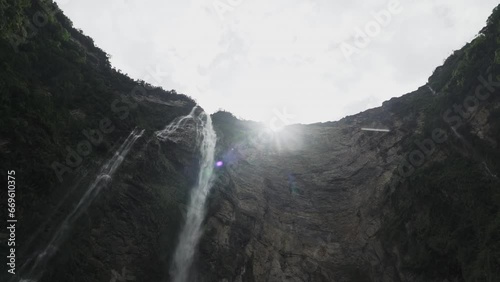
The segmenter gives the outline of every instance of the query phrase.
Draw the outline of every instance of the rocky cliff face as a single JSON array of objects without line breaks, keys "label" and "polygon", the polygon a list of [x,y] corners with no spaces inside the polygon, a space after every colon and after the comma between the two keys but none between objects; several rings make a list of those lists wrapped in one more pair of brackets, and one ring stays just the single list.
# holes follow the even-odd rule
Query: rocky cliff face
[{"label": "rocky cliff face", "polygon": [[[424,170],[457,154],[463,159],[471,161],[469,169],[476,169],[477,174],[470,176],[477,180],[476,190],[489,185],[500,185],[499,180],[483,167],[482,161],[471,155],[450,128],[434,128],[434,136],[422,134],[426,121],[424,110],[416,108],[415,114],[408,112],[400,116],[392,100],[383,106],[336,122],[310,125],[294,125],[279,133],[265,132],[264,128],[224,118],[223,122],[247,128],[240,142],[228,142],[220,155],[227,165],[219,171],[219,176],[212,199],[211,213],[207,221],[206,234],[202,241],[198,265],[204,281],[442,281],[441,276],[421,277],[405,268],[401,257],[407,255],[395,242],[382,235],[395,223],[387,221],[394,211],[389,200],[405,189],[405,185],[426,185],[413,178],[418,172],[408,172],[408,167],[415,163],[415,170]],[[484,117],[478,113],[470,122],[477,125],[469,133],[490,132],[481,137],[488,140],[498,140],[489,129],[498,126],[495,120],[478,124]],[[435,98],[430,90],[423,88],[408,95],[432,102]],[[390,132],[363,132],[360,128],[390,128]],[[498,112],[498,98],[494,103],[484,107]],[[446,278],[465,279],[457,274],[448,273]],[[429,192],[428,197],[443,192],[438,190]],[[497,143],[491,143],[491,150],[497,150]],[[406,201],[418,200],[410,194]],[[431,213],[422,216],[427,217],[439,216]],[[409,147],[412,142],[420,151]],[[498,158],[492,161],[498,168]],[[222,129],[219,135],[225,136]]]},{"label": "rocky cliff face", "polygon": [[[189,124],[177,132],[174,140],[158,138],[156,133],[178,118],[188,114],[196,104],[189,97],[155,87],[143,81],[135,81],[110,66],[107,54],[95,46],[91,38],[76,30],[52,1],[4,1],[0,6],[2,16],[0,34],[0,88],[2,93],[0,107],[0,166],[2,171],[16,170],[16,248],[15,275],[8,273],[6,263],[2,263],[0,281],[18,281],[22,278],[36,278],[40,281],[119,281],[133,277],[136,281],[159,281],[168,279],[169,258],[175,247],[189,191],[197,179],[199,157],[195,127]],[[145,131],[134,143],[113,175],[101,175],[101,168],[111,159],[116,158],[116,153],[134,128]],[[0,252],[6,256],[11,252],[7,243],[10,235],[4,228],[0,233]],[[7,189],[0,189],[0,208],[3,219],[7,218]]]},{"label": "rocky cliff face", "polygon": [[205,280],[222,279],[229,281],[368,281],[385,276],[386,281],[396,281],[393,265],[385,266],[384,251],[376,235],[381,226],[382,202],[386,192],[385,188],[396,168],[401,141],[406,133],[397,129],[389,133],[360,131],[363,127],[388,128],[397,128],[398,120],[380,108],[338,122],[301,126],[291,126],[278,133],[269,132],[262,128],[250,126],[245,137],[247,141],[229,145],[222,157],[227,165],[222,169],[214,192],[211,217],[207,220],[207,231],[202,245],[199,266],[205,272],[216,275]]},{"label": "rocky cliff face", "polygon": [[[385,271],[388,281],[394,281],[393,270],[383,269],[384,251],[375,236],[381,225],[381,204],[387,184],[395,167],[399,141],[403,138],[402,132],[386,133],[361,132],[361,127],[386,126],[393,124],[383,124],[380,118],[382,110],[378,109],[364,115],[334,123],[288,127],[284,132],[267,134],[253,144],[238,144],[228,150],[237,157],[222,169],[213,200],[212,213],[207,222],[206,236],[201,247],[200,267],[205,272],[218,274],[206,280],[211,282],[215,278],[230,281],[371,281],[375,277],[381,277],[380,271]],[[259,128],[249,132],[248,139],[258,138]]]},{"label": "rocky cliff face", "polygon": [[[139,281],[160,281],[167,278],[170,256],[176,245],[189,190],[195,183],[198,169],[197,132],[188,128],[177,134],[187,141],[178,142],[158,139],[156,130],[147,130],[133,145],[114,175],[106,182],[99,183],[99,193],[88,202],[88,208],[78,210],[78,206],[99,174],[99,170],[115,153],[127,135],[114,139],[109,136],[105,139],[113,145],[106,151],[90,156],[88,162],[96,162],[92,164],[83,163],[72,178],[65,173],[66,181],[54,187],[50,193],[24,191],[20,188],[17,197],[20,207],[17,213],[20,224],[17,229],[17,242],[19,242],[17,276],[2,273],[2,281],[17,281],[21,278],[38,278],[42,281],[108,281],[122,277],[134,277]],[[44,249],[56,251],[53,255],[47,257],[46,265],[41,272],[34,266]],[[23,184],[29,182],[29,176],[23,168],[15,166],[19,178],[24,177],[18,183]],[[69,214],[78,214],[72,217],[71,224],[64,226]],[[138,106],[150,109],[155,106],[145,102]],[[62,238],[59,245],[53,243],[54,238]],[[160,108],[164,111],[172,109],[168,107]],[[2,239],[6,241],[8,236],[4,235]],[[185,107],[186,114],[191,109]],[[30,201],[32,196],[38,199]],[[29,201],[31,205],[22,204]]]},{"label": "rocky cliff face", "polygon": [[[282,132],[274,133],[265,130],[265,126],[237,120],[228,113],[217,113],[214,118],[219,137],[220,158],[227,164],[220,170],[214,191],[198,260],[201,281],[487,281],[498,276],[499,257],[494,241],[500,239],[498,190],[500,161],[499,140],[500,79],[498,33],[499,13],[497,8],[480,34],[474,41],[452,55],[429,79],[428,84],[409,94],[385,102],[383,106],[334,122],[318,124],[289,126]],[[391,132],[367,132],[360,128],[387,128]]]}]

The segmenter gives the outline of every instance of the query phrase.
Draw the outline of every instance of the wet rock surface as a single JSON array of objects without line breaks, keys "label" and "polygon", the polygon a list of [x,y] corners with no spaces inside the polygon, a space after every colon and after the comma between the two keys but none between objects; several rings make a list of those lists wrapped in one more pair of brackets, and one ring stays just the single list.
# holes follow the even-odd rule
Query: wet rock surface
[{"label": "wet rock surface", "polygon": [[[219,121],[215,126],[221,139],[219,157],[227,164],[218,171],[218,178],[214,186],[205,235],[202,239],[197,265],[200,272],[199,281],[430,281],[414,275],[402,269],[399,248],[390,249],[380,236],[382,225],[389,213],[387,200],[396,187],[391,183],[398,174],[398,169],[410,152],[408,144],[421,139],[426,117],[418,110],[401,115],[392,103],[335,122],[307,125],[293,125],[280,132],[270,132],[262,125],[238,121]],[[449,146],[437,147],[436,152],[426,159],[423,168],[447,158],[447,150],[461,151],[460,147]],[[362,131],[361,128],[389,128],[391,132],[378,132]],[[421,90],[411,94],[425,99],[431,94]],[[242,129],[237,138],[226,129],[232,127]],[[487,132],[489,124],[484,130],[476,126],[476,132]]]},{"label": "wet rock surface", "polygon": [[[211,216],[207,220],[206,235],[202,243],[199,267],[204,271],[218,274],[204,280],[223,279],[230,281],[371,281],[381,266],[382,253],[376,249],[381,249],[374,237],[381,224],[377,217],[384,187],[388,181],[397,149],[396,143],[403,137],[400,133],[382,133],[364,132],[359,129],[369,122],[360,118],[333,123],[301,126],[291,126],[279,133],[268,133],[253,146],[235,145],[240,152],[237,164],[226,165],[220,172],[220,177],[215,185]],[[249,138],[257,138],[260,129],[248,133]]]}]

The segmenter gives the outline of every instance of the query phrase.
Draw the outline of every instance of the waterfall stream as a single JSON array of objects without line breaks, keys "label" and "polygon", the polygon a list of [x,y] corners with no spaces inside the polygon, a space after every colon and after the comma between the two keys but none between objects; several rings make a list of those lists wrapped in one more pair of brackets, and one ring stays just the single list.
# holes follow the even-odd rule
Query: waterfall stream
[{"label": "waterfall stream", "polygon": [[[156,135],[159,140],[164,141],[168,139],[174,142],[178,142],[178,141],[182,140],[182,136],[178,136],[179,131],[183,130],[188,126],[188,122],[193,120],[195,117],[195,112],[198,106],[194,106],[188,115],[179,117],[175,119],[162,130],[155,132]],[[198,127],[197,129],[196,128],[198,134]]]},{"label": "waterfall stream", "polygon": [[487,174],[493,178],[498,179],[497,175],[492,172],[488,166],[488,165],[484,158],[478,153],[477,152],[471,144],[459,133],[457,131],[454,127],[451,127],[452,131],[457,138],[462,141],[462,142],[466,148],[472,152],[472,156],[478,160],[484,166],[484,170],[488,173]]},{"label": "waterfall stream", "polygon": [[27,273],[27,278],[21,279],[21,282],[35,282],[39,280],[48,262],[55,254],[67,237],[74,223],[79,217],[90,205],[102,189],[110,182],[113,175],[122,162],[137,139],[141,137],[144,132],[134,129],[111,158],[101,167],[97,177],[89,186],[79,202],[67,216],[54,234],[52,238],[49,242],[46,247],[41,250],[32,258],[20,268],[30,267],[28,271],[21,271],[21,273]]},{"label": "waterfall stream", "polygon": [[[198,120],[203,126],[197,128],[197,133],[202,139],[200,145],[201,160],[200,163],[200,169],[196,186],[192,189],[188,205],[186,220],[179,237],[179,242],[176,248],[170,270],[172,281],[179,282],[183,282],[188,281],[190,270],[198,243],[202,233],[202,225],[206,212],[205,205],[208,193],[212,185],[214,168],[214,157],[216,141],[216,136],[210,116],[203,112],[196,117],[194,115],[194,108],[188,117]],[[186,119],[182,118],[175,124],[178,124]]]}]

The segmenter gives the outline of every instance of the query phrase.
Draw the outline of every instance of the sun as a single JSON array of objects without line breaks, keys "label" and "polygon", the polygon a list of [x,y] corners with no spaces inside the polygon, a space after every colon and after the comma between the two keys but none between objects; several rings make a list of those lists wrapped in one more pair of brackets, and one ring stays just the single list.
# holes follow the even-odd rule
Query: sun
[{"label": "sun", "polygon": [[284,123],[277,119],[271,119],[267,124],[267,129],[274,133],[278,133],[283,131],[287,125],[287,124]]},{"label": "sun", "polygon": [[274,133],[279,133],[283,131],[286,126],[286,125],[283,124],[279,125],[269,124],[268,127],[269,130]]}]

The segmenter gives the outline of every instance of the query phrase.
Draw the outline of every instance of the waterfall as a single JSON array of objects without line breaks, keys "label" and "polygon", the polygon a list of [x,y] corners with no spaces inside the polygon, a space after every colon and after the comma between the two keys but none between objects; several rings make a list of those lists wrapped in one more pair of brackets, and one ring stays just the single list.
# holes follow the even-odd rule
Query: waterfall
[{"label": "waterfall", "polygon": [[489,168],[486,162],[484,160],[482,163],[484,166],[487,173],[493,178],[498,179],[497,175],[492,173],[492,172]]},{"label": "waterfall", "polygon": [[184,130],[190,120],[192,122],[195,117],[195,112],[198,106],[194,106],[188,115],[179,117],[175,119],[162,130],[155,132],[156,135],[159,140],[164,141],[168,139],[174,142],[178,142],[178,141],[182,140],[182,136],[178,136],[179,131]]},{"label": "waterfall", "polygon": [[[200,145],[201,160],[200,163],[200,169],[196,186],[192,190],[190,196],[185,224],[179,236],[179,242],[175,251],[172,264],[170,270],[172,281],[179,282],[183,282],[188,281],[189,276],[189,272],[198,243],[202,233],[201,226],[205,216],[206,211],[205,204],[208,193],[212,185],[214,166],[214,157],[216,141],[216,135],[213,129],[212,122],[210,116],[203,112],[197,118],[202,125],[201,132],[197,132],[202,138]],[[189,117],[194,118],[191,113]]]},{"label": "waterfall", "polygon": [[26,273],[29,278],[25,279],[21,279],[21,282],[36,282],[41,276],[48,262],[54,255],[65,240],[74,223],[79,217],[90,205],[102,189],[110,182],[113,175],[122,162],[137,139],[141,137],[144,132],[134,129],[111,158],[101,167],[97,177],[90,185],[87,190],[78,203],[68,215],[54,234],[47,246],[40,251],[32,258],[21,267],[21,273],[24,273],[23,269],[31,265],[29,269]]},{"label": "waterfall", "polygon": [[457,138],[460,139],[466,148],[471,151],[473,157],[480,162],[484,166],[484,170],[488,173],[487,174],[493,178],[498,179],[497,175],[492,172],[489,168],[487,163],[484,159],[474,148],[460,133],[458,133],[454,127],[451,127],[452,131]]},{"label": "waterfall", "polygon": [[434,95],[438,94],[437,93],[428,83],[427,86],[428,88],[432,93]]}]

